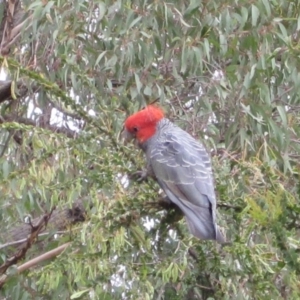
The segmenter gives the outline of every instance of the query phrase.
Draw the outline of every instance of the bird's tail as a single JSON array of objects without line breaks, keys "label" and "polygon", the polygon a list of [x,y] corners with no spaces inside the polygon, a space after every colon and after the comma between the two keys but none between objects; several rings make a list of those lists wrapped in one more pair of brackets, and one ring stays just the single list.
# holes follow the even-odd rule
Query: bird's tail
[{"label": "bird's tail", "polygon": [[209,240],[215,240],[220,243],[224,243],[226,242],[224,237],[215,223],[212,216],[210,209],[202,207],[198,207],[189,203],[188,206],[181,202],[179,206],[185,216],[186,221],[188,225],[190,233],[196,237],[200,239]]}]

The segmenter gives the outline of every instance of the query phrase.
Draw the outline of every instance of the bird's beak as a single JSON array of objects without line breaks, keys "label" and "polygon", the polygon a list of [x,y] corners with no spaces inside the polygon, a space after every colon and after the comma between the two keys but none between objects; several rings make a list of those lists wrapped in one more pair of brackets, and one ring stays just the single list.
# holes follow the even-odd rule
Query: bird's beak
[{"label": "bird's beak", "polygon": [[134,139],[134,135],[132,134],[127,130],[125,129],[127,128],[123,128],[123,129],[121,133],[121,139],[124,140],[125,144],[129,142],[133,139]]}]

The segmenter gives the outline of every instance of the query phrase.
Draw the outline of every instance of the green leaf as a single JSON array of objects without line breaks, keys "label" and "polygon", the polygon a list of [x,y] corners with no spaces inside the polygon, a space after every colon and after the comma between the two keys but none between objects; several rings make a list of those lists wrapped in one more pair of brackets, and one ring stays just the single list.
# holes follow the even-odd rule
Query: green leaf
[{"label": "green leaf", "polygon": [[257,22],[260,15],[260,11],[259,10],[253,3],[251,6],[252,25],[253,27],[257,26]]},{"label": "green leaf", "polygon": [[140,93],[142,86],[143,86],[141,82],[138,74],[136,73],[133,75],[135,76],[135,80],[137,89],[137,92]]},{"label": "green leaf", "polygon": [[71,295],[70,299],[77,299],[79,298],[91,290],[88,289],[87,289],[80,291],[76,292]]},{"label": "green leaf", "polygon": [[227,40],[225,36],[226,35],[220,34],[220,46],[221,54],[223,55],[227,53],[228,47]]},{"label": "green leaf", "polygon": [[267,17],[270,17],[272,13],[271,10],[270,2],[267,0],[262,0],[262,2],[264,6],[266,13]]},{"label": "green leaf", "polygon": [[288,123],[287,125],[287,117],[285,109],[283,106],[278,106],[276,107],[278,111],[282,121],[283,122],[283,126],[286,127],[287,127]]},{"label": "green leaf", "polygon": [[101,52],[96,60],[95,65],[96,66],[99,64],[102,59],[107,53],[107,51],[102,51],[104,52]]},{"label": "green leaf", "polygon": [[150,87],[147,85],[144,90],[144,94],[148,96],[151,96],[152,95],[152,91],[151,87]]},{"label": "green leaf", "polygon": [[107,10],[107,8],[104,2],[102,2],[102,1],[98,3],[99,9],[99,14],[98,21],[101,21],[103,18]]},{"label": "green leaf", "polygon": [[142,16],[140,16],[138,17],[131,22],[131,24],[130,24],[128,29],[129,29],[135,26],[142,18]]},{"label": "green leaf", "polygon": [[200,6],[201,4],[200,2],[196,0],[192,0],[187,8],[184,13],[184,17],[188,17],[187,16],[192,14],[196,12]]}]

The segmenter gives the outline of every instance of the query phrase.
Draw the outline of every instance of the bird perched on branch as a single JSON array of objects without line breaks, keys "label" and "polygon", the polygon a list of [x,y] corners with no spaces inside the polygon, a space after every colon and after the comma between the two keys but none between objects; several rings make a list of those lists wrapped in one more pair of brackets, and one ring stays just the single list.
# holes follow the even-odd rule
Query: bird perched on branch
[{"label": "bird perched on branch", "polygon": [[174,124],[164,116],[162,109],[154,105],[149,105],[144,109],[128,117],[125,122],[123,134],[127,140],[131,138],[137,139],[139,145],[146,154],[148,172],[153,175],[171,202],[178,206],[184,215],[190,231],[196,238],[207,240],[216,240],[221,243],[226,242],[216,223],[216,198],[214,188],[212,171],[210,159],[203,145],[197,141],[189,134]]}]

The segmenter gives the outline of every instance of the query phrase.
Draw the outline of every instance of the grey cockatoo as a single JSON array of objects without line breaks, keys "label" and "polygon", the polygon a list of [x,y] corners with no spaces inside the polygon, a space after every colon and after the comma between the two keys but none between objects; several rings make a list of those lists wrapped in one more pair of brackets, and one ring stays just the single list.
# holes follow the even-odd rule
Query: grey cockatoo
[{"label": "grey cockatoo", "polygon": [[216,222],[216,198],[214,188],[212,171],[210,159],[203,145],[196,140],[189,134],[165,118],[162,110],[153,104],[144,109],[130,116],[126,119],[124,128],[125,134],[136,138],[140,146],[145,152],[148,164],[149,171],[153,173],[159,184],[166,194],[169,199],[180,208],[184,215],[190,231],[193,235],[200,239],[211,240],[216,240],[221,243],[225,242],[223,235],[220,232]]}]

